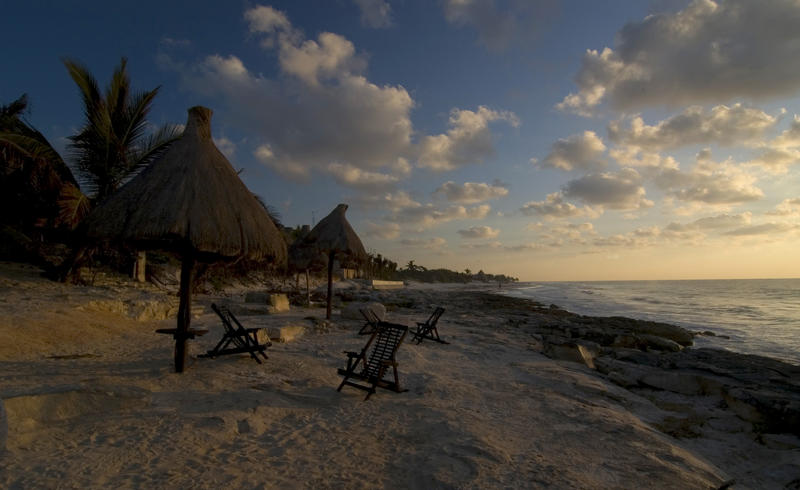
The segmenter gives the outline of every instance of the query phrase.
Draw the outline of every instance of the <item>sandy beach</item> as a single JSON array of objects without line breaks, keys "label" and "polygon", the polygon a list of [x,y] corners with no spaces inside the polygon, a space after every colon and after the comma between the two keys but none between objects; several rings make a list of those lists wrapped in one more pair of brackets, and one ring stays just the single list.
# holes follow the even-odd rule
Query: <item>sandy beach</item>
[{"label": "sandy beach", "polygon": [[[153,330],[174,326],[175,295],[118,278],[96,286],[73,286],[48,281],[32,266],[5,263],[0,268],[0,392],[5,410],[0,488],[719,488],[733,482],[732,488],[796,488],[800,483],[800,441],[796,434],[763,437],[735,413],[718,408],[716,399],[692,398],[664,391],[660,402],[609,380],[609,376],[578,362],[550,358],[541,352],[540,339],[526,324],[548,322],[532,313],[520,322],[520,300],[489,299],[488,286],[415,286],[392,292],[358,292],[383,301],[390,321],[414,326],[439,305],[447,309],[439,324],[440,333],[450,344],[404,342],[398,353],[401,384],[410,391],[398,394],[381,389],[365,403],[363,392],[347,387],[337,392],[345,350],[359,350],[366,339],[356,334],[363,321],[341,319],[336,310],[330,326],[307,318],[324,318],[324,309],[293,307],[290,313],[267,315],[239,314],[245,326],[305,325],[305,334],[268,348],[269,360],[260,365],[243,354],[210,359],[195,357],[215,345],[223,331],[209,304],[216,302],[243,305],[242,295],[197,295],[193,325],[211,329],[209,334],[191,342],[191,360],[185,374],[172,373],[172,341]],[[714,414],[688,435],[669,422],[685,418],[687,405],[696,413]]]}]

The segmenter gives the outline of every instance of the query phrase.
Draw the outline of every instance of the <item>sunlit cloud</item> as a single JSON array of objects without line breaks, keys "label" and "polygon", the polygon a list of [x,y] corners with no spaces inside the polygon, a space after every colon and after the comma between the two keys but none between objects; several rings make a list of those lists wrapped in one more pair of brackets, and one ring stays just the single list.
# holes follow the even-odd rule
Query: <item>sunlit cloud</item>
[{"label": "sunlit cloud", "polygon": [[547,194],[545,201],[532,201],[525,203],[520,210],[524,216],[539,216],[547,220],[574,218],[584,217],[592,219],[599,217],[603,212],[602,208],[594,208],[590,206],[585,206],[579,207],[564,200],[564,195],[560,192]]},{"label": "sunlit cloud", "polygon": [[458,234],[463,238],[468,239],[483,239],[496,238],[500,234],[500,230],[492,228],[488,226],[476,226],[466,229],[462,230],[458,230]]},{"label": "sunlit cloud", "polygon": [[765,131],[773,127],[779,119],[758,109],[746,107],[738,103],[731,106],[719,105],[707,111],[699,106],[688,107],[681,113],[652,125],[647,125],[639,115],[630,119],[628,127],[623,127],[622,121],[613,121],[608,126],[609,139],[617,144],[640,148],[647,151],[656,151],[697,144],[711,144],[732,145],[753,144],[762,140]]},{"label": "sunlit cloud", "polygon": [[785,199],[772,210],[765,213],[768,215],[790,217],[800,217],[800,198],[791,198],[789,199]]},{"label": "sunlit cloud", "polygon": [[489,124],[493,122],[504,121],[515,127],[519,125],[519,120],[513,112],[492,110],[481,105],[477,111],[454,109],[450,112],[449,123],[450,128],[446,133],[442,134],[424,137],[420,143],[418,164],[421,167],[436,171],[450,171],[469,164],[480,163],[487,157],[493,154],[494,150]]},{"label": "sunlit cloud", "polygon": [[564,139],[560,139],[552,145],[551,152],[538,164],[543,167],[559,169],[569,171],[574,169],[581,170],[602,170],[607,164],[600,158],[606,149],[601,139],[592,131],[585,131],[581,134],[576,134]]},{"label": "sunlit cloud", "polygon": [[448,222],[456,220],[477,220],[485,218],[491,210],[490,206],[485,204],[472,207],[467,207],[459,205],[453,205],[442,208],[437,207],[432,204],[428,204],[417,207],[407,207],[399,210],[391,215],[390,221],[410,226],[420,231],[426,229]]},{"label": "sunlit cloud", "polygon": [[448,201],[465,204],[472,204],[486,201],[507,196],[509,192],[507,187],[499,183],[490,184],[484,183],[475,183],[467,182],[461,185],[457,184],[452,181],[447,181],[436,189],[435,193],[440,193],[444,195]]},{"label": "sunlit cloud", "polygon": [[769,222],[770,223],[765,223],[748,226],[725,232],[725,235],[732,236],[773,236],[777,234],[781,234],[800,229],[800,225],[787,223],[783,223]]},{"label": "sunlit cloud", "polygon": [[579,91],[566,96],[557,107],[562,110],[589,114],[606,99],[613,108],[622,110],[653,105],[671,105],[727,101],[735,97],[761,98],[793,94],[800,86],[800,65],[791,61],[800,58],[800,4],[792,0],[775,0],[767,2],[755,2],[751,0],[695,0],[679,12],[650,15],[641,21],[627,24],[618,32],[614,49],[587,50],[575,80]]},{"label": "sunlit cloud", "polygon": [[392,240],[397,238],[400,236],[401,228],[399,224],[393,223],[382,223],[366,222],[366,235],[380,239]]},{"label": "sunlit cloud", "polygon": [[758,178],[741,167],[729,161],[719,163],[713,162],[710,158],[710,152],[703,150],[698,155],[697,164],[689,171],[683,171],[679,169],[663,169],[654,179],[656,184],[674,198],[682,201],[697,202],[714,205],[727,205],[740,204],[760,200],[764,195],[763,191],[755,185]]},{"label": "sunlit cloud", "polygon": [[446,246],[447,243],[445,239],[440,237],[432,237],[434,238],[427,239],[409,238],[403,239],[399,242],[404,246],[432,250],[439,250]]},{"label": "sunlit cloud", "polygon": [[375,172],[366,171],[349,164],[332,163],[328,165],[327,170],[339,184],[352,187],[374,190],[393,186],[398,181],[397,177],[391,175]]},{"label": "sunlit cloud", "polygon": [[654,206],[653,202],[645,198],[646,191],[642,185],[642,178],[636,170],[630,169],[623,169],[618,172],[612,172],[589,174],[567,182],[563,189],[563,196],[569,199],[578,199],[591,206],[601,206],[606,209],[621,210],[640,210]]}]

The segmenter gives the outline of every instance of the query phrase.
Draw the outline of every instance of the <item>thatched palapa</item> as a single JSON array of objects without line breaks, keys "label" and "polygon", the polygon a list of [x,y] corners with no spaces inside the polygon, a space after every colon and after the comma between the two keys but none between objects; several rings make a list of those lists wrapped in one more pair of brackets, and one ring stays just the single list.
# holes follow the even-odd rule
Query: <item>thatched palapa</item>
[{"label": "thatched palapa", "polygon": [[240,179],[226,158],[213,143],[210,126],[211,110],[203,107],[194,107],[189,110],[188,121],[183,134],[158,161],[154,162],[95,210],[88,220],[88,235],[95,238],[113,238],[136,244],[142,248],[161,248],[183,252],[188,244],[196,253],[217,255],[222,257],[273,258],[276,262],[284,263],[287,257],[285,242],[264,209]]},{"label": "thatched palapa", "polygon": [[270,258],[284,265],[287,255],[285,243],[266,211],[241,181],[229,162],[213,143],[210,125],[211,109],[194,107],[189,110],[188,121],[183,134],[160,159],[154,162],[98,207],[87,220],[87,234],[93,238],[119,240],[134,244],[141,249],[152,248],[174,250],[182,255],[180,298],[177,328],[172,331],[176,340],[175,368],[178,373],[183,370],[186,355],[185,340],[194,336],[189,327],[192,271],[196,260],[212,260],[224,257]]},{"label": "thatched palapa", "polygon": [[348,208],[347,204],[339,204],[332,212],[318,223],[304,239],[303,243],[315,246],[318,250],[327,252],[329,256],[328,263],[328,289],[326,309],[326,318],[331,319],[332,273],[334,257],[338,256],[341,262],[348,260],[359,262],[366,260],[367,254],[361,241],[345,217],[345,213]]}]

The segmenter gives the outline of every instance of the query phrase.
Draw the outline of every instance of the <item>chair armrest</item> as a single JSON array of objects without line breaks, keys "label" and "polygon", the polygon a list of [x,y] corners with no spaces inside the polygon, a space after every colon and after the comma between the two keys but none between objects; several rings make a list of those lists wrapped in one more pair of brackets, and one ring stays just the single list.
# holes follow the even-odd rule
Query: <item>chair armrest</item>
[{"label": "chair armrest", "polygon": [[354,352],[350,351],[343,351],[344,354],[351,358],[360,357],[361,354],[359,353]]}]

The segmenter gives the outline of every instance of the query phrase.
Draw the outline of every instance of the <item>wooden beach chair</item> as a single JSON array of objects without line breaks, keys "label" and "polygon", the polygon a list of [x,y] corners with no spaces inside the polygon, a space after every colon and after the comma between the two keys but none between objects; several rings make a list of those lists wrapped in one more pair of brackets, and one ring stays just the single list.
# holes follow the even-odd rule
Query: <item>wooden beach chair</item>
[{"label": "wooden beach chair", "polygon": [[[408,331],[408,326],[379,321],[376,328],[365,345],[360,352],[344,352],[348,356],[346,369],[338,369],[338,373],[345,377],[336,391],[340,391],[346,384],[368,392],[365,401],[375,392],[378,387],[397,392],[408,391],[400,389],[398,371],[398,365],[395,356]],[[390,368],[394,378],[389,380],[384,379]]]},{"label": "wooden beach chair", "polygon": [[445,309],[441,307],[437,307],[425,323],[417,322],[417,330],[412,332],[413,338],[412,340],[419,344],[425,339],[433,340],[434,341],[445,344],[449,344],[450,343],[441,339],[438,333],[437,324],[440,317],[444,313]]},{"label": "wooden beach chair", "polygon": [[360,314],[365,318],[366,322],[358,332],[359,335],[363,335],[372,334],[375,330],[380,322],[380,320],[373,310],[370,307],[365,309],[359,309]]},{"label": "wooden beach chair", "polygon": [[222,321],[224,332],[223,336],[213,349],[209,350],[206,354],[202,354],[197,357],[203,357],[212,358],[223,355],[249,353],[252,358],[260,364],[263,362],[259,359],[259,355],[268,360],[265,350],[272,344],[268,341],[262,344],[258,342],[257,334],[258,328],[244,328],[227,306],[219,306],[212,304],[212,308]]}]

